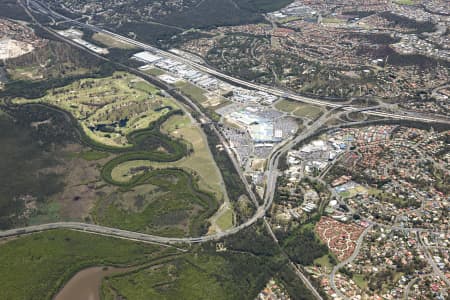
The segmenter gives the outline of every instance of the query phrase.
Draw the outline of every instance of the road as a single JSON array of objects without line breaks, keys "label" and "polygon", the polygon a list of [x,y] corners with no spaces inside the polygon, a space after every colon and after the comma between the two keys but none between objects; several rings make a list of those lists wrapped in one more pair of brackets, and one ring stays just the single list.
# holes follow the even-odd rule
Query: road
[{"label": "road", "polygon": [[[61,18],[68,22],[74,23],[82,27],[85,27],[96,32],[101,32],[110,35],[120,40],[127,41],[128,38],[121,36],[118,38],[117,35],[111,32],[68,18],[54,11],[42,4],[37,1],[27,0],[27,6],[29,10],[33,10],[30,5],[33,3],[39,7],[39,12],[46,11],[52,16]],[[213,130],[217,135],[224,146],[232,162],[234,167],[238,173],[241,179],[244,183],[248,194],[255,205],[258,206],[257,200],[240,167],[226,140],[214,125],[211,125]],[[177,96],[184,98],[184,101],[188,103],[206,122],[206,123],[213,124],[211,119],[189,98],[181,94]],[[152,46],[140,43],[132,39],[128,39],[135,42],[131,44],[133,44],[145,50],[149,50],[156,51],[157,48],[152,47]],[[173,54],[169,52],[164,52],[166,56],[172,57],[185,61],[190,61],[185,58]],[[137,69],[134,69],[135,72],[145,77],[149,77],[149,75]],[[130,68],[124,65],[121,65],[121,67]],[[70,40],[65,39],[66,41],[70,42]]]},{"label": "road", "polygon": [[446,119],[438,119],[435,117],[420,115],[419,113],[403,111],[399,113],[394,113],[378,111],[367,111],[359,107],[301,96],[290,91],[255,83],[249,82],[223,73],[209,66],[201,64],[175,54],[118,34],[96,26],[91,24],[83,23],[69,18],[54,11],[38,0],[27,0],[27,4],[28,8],[55,18],[59,18],[63,20],[92,31],[106,34],[117,39],[131,44],[143,50],[150,51],[164,57],[170,58],[190,66],[213,76],[244,87],[269,93],[281,97],[292,100],[310,104],[335,108],[341,108],[347,111],[352,111],[357,110],[362,113],[374,116],[383,117],[394,119],[427,122],[440,122],[450,124],[450,120]]},{"label": "road", "polygon": [[[331,118],[335,116],[329,111],[316,121],[295,138],[277,146],[273,151],[268,162],[268,175],[263,207],[265,212],[269,210],[273,203],[278,175],[278,165],[280,158],[285,153],[291,149],[300,142],[306,139],[313,134],[324,124]],[[289,260],[289,265],[306,286],[313,294],[318,299],[322,299],[322,297],[308,279],[294,262],[292,262],[286,254],[285,255]],[[273,240],[280,246],[278,240],[272,231],[271,226],[265,217],[264,219],[265,224]]]},{"label": "road", "polygon": [[[277,168],[279,160],[281,154],[292,148],[295,144],[311,135],[331,118],[330,114],[324,114],[323,116],[294,139],[283,144],[278,145],[274,150],[271,156],[268,171],[268,177],[264,203],[263,205],[258,205],[256,198],[241,169],[226,140],[214,125],[212,128],[226,148],[234,166],[244,183],[252,201],[258,206],[254,216],[239,226],[230,229],[223,232],[201,237],[173,238],[169,238],[130,232],[101,226],[92,224],[76,223],[55,223],[24,228],[6,232],[1,232],[0,236],[15,234],[34,232],[57,228],[58,225],[61,228],[70,228],[72,225],[74,229],[78,229],[82,225],[82,229],[90,232],[105,233],[115,236],[131,237],[134,239],[141,239],[144,241],[153,241],[163,243],[197,243],[219,239],[235,233],[254,224],[257,220],[265,216],[266,212],[272,205],[278,174]],[[28,10],[33,10],[32,6],[41,13],[46,12],[54,17],[70,21],[80,26],[87,27],[92,30],[116,36],[118,35],[93,26],[72,20],[53,11],[37,1],[27,0],[27,4],[23,6]],[[207,123],[213,123],[206,114],[198,108],[196,104],[186,97],[181,95],[188,104],[198,112]],[[131,41],[146,50],[162,51],[151,46],[140,43],[130,39]],[[163,52],[169,56],[184,60],[186,60],[167,52]],[[133,70],[144,76],[148,77],[148,75],[139,71]],[[68,42],[72,42],[60,36],[58,36]],[[129,38],[122,37],[124,40]],[[51,33],[56,34],[52,30]]]},{"label": "road", "polygon": [[[112,228],[99,225],[74,222],[62,222],[38,225],[4,231],[0,232],[0,238],[32,233],[60,228],[64,228],[143,242],[167,244],[190,243],[201,243],[209,241],[219,240],[227,236],[235,234],[253,224],[260,219],[265,217],[266,213],[272,205],[274,198],[278,173],[278,165],[280,157],[298,143],[313,135],[320,128],[335,116],[335,110],[340,109],[343,114],[352,111],[357,111],[365,114],[388,118],[426,122],[436,122],[436,119],[427,117],[414,115],[396,114],[378,111],[378,107],[363,108],[304,97],[296,94],[279,89],[249,82],[224,74],[214,69],[171,53],[117,34],[95,26],[70,19],[55,12],[41,3],[33,0],[26,0],[27,4],[23,6],[29,11],[32,10],[58,18],[96,32],[101,32],[115,38],[132,44],[144,50],[148,50],[158,54],[181,62],[216,77],[248,88],[262,91],[292,100],[333,108],[333,110],[326,113],[294,138],[276,146],[270,156],[268,161],[266,189],[263,204],[259,205],[254,194],[226,140],[214,125],[212,121],[189,98],[179,94],[176,96],[181,97],[206,120],[220,139],[221,143],[225,146],[234,166],[245,185],[251,199],[257,208],[255,214],[247,221],[228,230],[210,235],[198,237],[170,238]],[[309,281],[294,263],[289,263],[299,277],[318,299],[322,298]],[[278,242],[270,227],[269,223],[264,219],[274,241]],[[149,75],[133,68],[135,72],[149,78]],[[58,37],[75,46],[82,47],[60,36]],[[358,239],[357,251],[352,255],[356,256],[361,243]],[[48,31],[52,34],[57,34],[53,31]],[[441,121],[450,124],[448,120]]]},{"label": "road", "polygon": [[450,280],[445,275],[439,268],[433,258],[429,251],[423,242],[419,232],[417,232],[416,234],[419,242],[425,254],[425,258],[430,266],[432,267],[433,271],[433,272],[436,276],[440,277],[441,280],[446,283],[447,286],[450,287]]},{"label": "road", "polygon": [[[277,146],[273,151],[268,160],[268,175],[263,207],[265,212],[269,210],[273,203],[278,175],[278,165],[280,158],[285,153],[291,149],[296,145],[312,135],[321,127],[332,118],[335,118],[334,111],[329,111],[323,115],[310,126],[307,128],[300,134],[296,137]],[[306,286],[313,294],[318,299],[322,299],[322,297],[296,264],[292,262],[286,254],[285,255],[289,260],[289,265]],[[264,218],[265,225],[268,227],[268,230],[274,241],[279,245],[279,243],[272,230],[266,218]]]},{"label": "road", "polygon": [[[170,244],[179,243],[200,243],[215,240],[219,240],[227,236],[235,234],[241,230],[250,226],[266,215],[266,208],[257,203],[256,197],[242,172],[236,159],[227,145],[227,142],[214,125],[211,127],[227,150],[231,160],[240,177],[243,182],[250,197],[257,207],[255,214],[245,222],[233,228],[210,235],[198,237],[173,238],[163,237],[106,227],[99,225],[74,222],[61,222],[45,224],[14,229],[0,232],[0,238],[25,234],[60,228],[79,230],[92,233],[103,234],[115,237],[130,239],[138,241]],[[169,92],[182,99],[190,106],[208,123],[213,123],[206,114],[204,114],[192,100],[180,94],[173,90]],[[48,30],[49,33],[55,35],[59,38],[74,46],[89,52],[104,60],[108,60],[107,58],[97,55],[67,39],[55,33],[54,31]],[[33,1],[27,0],[27,4],[21,3],[22,5],[35,22],[39,24],[30,11],[29,3],[34,3]],[[136,69],[131,69],[135,72],[146,78],[151,76]],[[42,6],[38,9],[41,13],[47,10]],[[121,67],[129,69],[131,68],[121,64]],[[61,15],[54,13],[56,18]]]},{"label": "road", "polygon": [[[77,222],[57,222],[55,223],[51,223],[26,227],[24,228],[13,229],[0,232],[0,238],[22,235],[56,229],[69,229],[105,235],[113,237],[118,237],[131,240],[144,242],[166,244],[189,243],[196,243],[209,241],[221,238],[221,234],[187,238],[172,238],[157,236],[113,228],[92,224]],[[232,232],[237,232],[244,227],[235,227]],[[252,224],[242,224],[246,227]]]},{"label": "road", "polygon": [[362,245],[364,238],[373,226],[373,223],[366,228],[357,240],[355,249],[351,256],[346,259],[335,266],[330,274],[329,278],[331,287],[338,296],[343,299],[347,299],[347,297],[343,294],[341,292],[337,287],[335,283],[335,276],[339,269],[352,262],[358,255]]}]

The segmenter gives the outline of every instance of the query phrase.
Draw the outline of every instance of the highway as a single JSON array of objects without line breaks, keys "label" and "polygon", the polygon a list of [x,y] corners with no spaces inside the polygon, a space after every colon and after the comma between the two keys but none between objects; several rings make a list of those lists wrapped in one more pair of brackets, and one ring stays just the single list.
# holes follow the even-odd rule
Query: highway
[{"label": "highway", "polygon": [[260,210],[259,213],[250,220],[243,224],[227,232],[223,232],[218,234],[199,237],[179,238],[173,238],[157,236],[141,233],[124,230],[92,224],[77,222],[60,222],[37,225],[27,227],[8,230],[4,231],[0,231],[0,238],[3,238],[57,229],[69,229],[105,235],[113,237],[118,237],[142,242],[166,244],[189,243],[199,243],[219,239],[227,235],[233,234],[252,224],[264,214],[264,210]]},{"label": "highway", "polygon": [[[111,228],[99,225],[74,222],[59,222],[32,226],[4,231],[0,231],[0,238],[15,236],[48,230],[59,229],[65,229],[81,230],[87,232],[106,235],[121,238],[145,242],[150,242],[166,244],[185,243],[200,243],[215,240],[219,240],[227,236],[235,234],[245,228],[249,227],[266,214],[266,210],[264,206],[259,206],[255,196],[242,172],[236,159],[227,146],[227,142],[214,125],[212,128],[226,148],[233,164],[245,185],[247,191],[251,199],[256,205],[257,208],[255,214],[245,222],[240,225],[219,233],[198,237],[173,238],[156,236],[147,234]],[[181,95],[186,102],[202,116],[208,123],[212,123],[208,116],[201,111],[189,98]],[[36,21],[30,11],[29,4],[36,2],[27,0],[27,5],[22,4],[31,17]],[[67,39],[58,35],[62,39],[71,44],[77,47],[83,48]],[[150,76],[137,70],[133,70],[143,76]],[[45,12],[45,8],[40,5],[39,12]],[[61,16],[56,13],[52,13],[56,17]],[[56,34],[55,32],[49,30],[49,33]],[[106,57],[102,59],[108,60]]]},{"label": "highway", "polygon": [[[279,174],[278,165],[280,158],[285,153],[291,149],[298,143],[309,137],[311,135],[332,117],[332,112],[330,111],[317,120],[309,127],[296,137],[276,146],[271,155],[268,162],[267,180],[263,206],[264,216],[266,213],[272,206],[275,194],[277,179]],[[322,299],[322,297],[308,279],[294,262],[292,262],[286,254],[285,255],[289,260],[289,265],[306,286],[313,294],[318,299]],[[264,222],[270,235],[276,244],[279,245],[279,241],[273,233],[269,223],[265,217],[264,218]]]},{"label": "highway", "polygon": [[450,120],[446,119],[438,119],[435,117],[408,112],[394,113],[379,111],[367,111],[359,107],[301,96],[292,92],[277,88],[249,82],[223,73],[215,69],[205,65],[197,63],[181,56],[172,53],[121,35],[96,26],[91,24],[83,23],[69,18],[54,11],[37,0],[27,0],[27,5],[29,9],[34,9],[41,13],[70,22],[76,25],[90,30],[94,32],[102,33],[133,45],[143,50],[150,51],[163,57],[170,58],[185,64],[216,77],[250,89],[266,92],[279,97],[310,104],[335,108],[341,108],[347,111],[352,111],[357,110],[364,114],[394,119],[425,122],[440,122],[450,124]]},{"label": "highway", "polygon": [[[107,227],[99,225],[76,222],[61,222],[38,225],[4,231],[0,231],[0,238],[9,237],[56,229],[64,228],[136,241],[171,245],[183,243],[201,243],[218,240],[236,233],[252,225],[263,217],[267,227],[270,226],[264,217],[273,204],[277,179],[279,174],[278,167],[280,157],[298,143],[306,139],[312,135],[332,118],[335,117],[335,110],[341,110],[338,114],[346,113],[353,111],[375,116],[387,118],[425,122],[437,122],[435,118],[414,115],[396,114],[378,111],[379,107],[364,108],[309,98],[279,89],[249,82],[224,74],[214,69],[171,53],[92,25],[83,23],[68,18],[55,12],[40,2],[32,0],[27,0],[25,7],[28,11],[33,10],[74,24],[93,31],[104,33],[148,51],[176,60],[216,77],[252,89],[262,91],[278,96],[297,101],[333,108],[309,126],[297,136],[278,145],[274,148],[268,160],[266,188],[262,205],[258,204],[255,196],[226,140],[206,115],[187,97],[183,96],[184,100],[205,119],[225,147],[232,162],[247,190],[248,194],[256,207],[256,213],[244,223],[225,231],[205,236],[176,238],[159,236]],[[321,299],[320,295],[296,265],[290,262],[296,273],[317,298]],[[450,120],[443,120],[442,122],[450,124]],[[271,237],[278,243],[272,232]],[[134,71],[143,74],[140,70]],[[57,34],[53,30],[51,34]],[[60,36],[64,40],[68,40]]]}]

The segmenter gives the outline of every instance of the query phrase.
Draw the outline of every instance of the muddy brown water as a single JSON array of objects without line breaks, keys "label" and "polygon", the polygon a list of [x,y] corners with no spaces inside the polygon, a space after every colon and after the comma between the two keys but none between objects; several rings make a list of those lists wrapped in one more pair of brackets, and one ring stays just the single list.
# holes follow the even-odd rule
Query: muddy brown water
[{"label": "muddy brown water", "polygon": [[106,276],[127,272],[132,270],[135,268],[125,268],[103,267],[91,267],[86,269],[82,270],[74,275],[64,286],[56,295],[52,300],[100,300],[100,290],[102,281]]}]

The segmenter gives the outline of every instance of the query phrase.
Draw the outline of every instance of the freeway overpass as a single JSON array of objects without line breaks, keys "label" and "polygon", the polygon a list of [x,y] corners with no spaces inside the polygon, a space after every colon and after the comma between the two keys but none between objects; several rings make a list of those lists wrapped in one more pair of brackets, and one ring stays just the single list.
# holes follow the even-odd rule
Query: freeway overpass
[{"label": "freeway overpass", "polygon": [[[70,19],[55,12],[34,0],[27,0],[27,7],[29,10],[31,5],[41,13],[46,12],[54,17],[66,20],[83,27],[99,32],[105,33],[133,44],[146,50],[150,50],[171,58],[178,60],[209,73],[217,76],[252,88],[270,92],[276,95],[287,96],[291,99],[318,105],[324,105],[333,107],[333,110],[324,115],[316,121],[298,136],[296,138],[279,145],[274,149],[269,159],[268,167],[267,171],[268,175],[263,205],[257,206],[257,210],[253,217],[240,225],[226,231],[206,236],[198,237],[175,238],[163,237],[117,229],[93,224],[80,223],[74,222],[64,222],[45,224],[9,230],[0,232],[0,238],[60,228],[66,228],[136,240],[146,242],[152,242],[169,244],[178,243],[198,243],[217,240],[236,233],[245,228],[249,227],[259,219],[265,216],[267,210],[271,207],[274,197],[278,172],[277,167],[281,155],[290,149],[300,141],[305,139],[311,135],[329,120],[331,113],[338,109],[342,109],[344,112],[357,111],[371,115],[380,116],[388,118],[402,119],[426,122],[435,122],[435,119],[426,118],[393,114],[382,112],[372,111],[378,107],[366,108],[347,106],[314,99],[307,98],[293,94],[286,94],[284,91],[273,88],[262,86],[231,77],[205,66],[193,63],[183,58],[173,54],[105,30],[92,25],[81,23],[75,20]],[[239,174],[251,196],[252,200],[256,203],[256,201],[250,187],[238,166],[237,167]],[[204,117],[208,119],[200,109],[189,99],[187,99],[190,105]],[[234,165],[236,165],[233,155],[230,155]],[[219,134],[222,142],[224,142],[223,137]]]},{"label": "freeway overpass", "polygon": [[[310,104],[330,107],[334,109],[322,116],[297,137],[277,146],[271,154],[268,164],[266,190],[263,204],[259,206],[250,187],[242,173],[232,154],[229,155],[257,208],[256,213],[247,221],[226,231],[205,236],[195,237],[176,238],[164,237],[113,228],[92,224],[73,222],[64,222],[45,224],[10,230],[0,232],[0,238],[8,237],[61,228],[76,230],[136,241],[163,244],[194,243],[200,243],[217,240],[237,233],[253,224],[265,216],[273,203],[278,173],[277,168],[281,155],[290,149],[296,144],[312,135],[330,119],[331,113],[338,109],[343,113],[352,112],[360,112],[365,114],[388,118],[426,122],[436,122],[436,119],[425,116],[398,114],[377,111],[378,107],[364,108],[309,98],[279,89],[249,82],[224,74],[212,68],[151,46],[92,25],[73,20],[53,11],[44,5],[34,0],[27,0],[28,8],[32,6],[40,12],[90,30],[103,33],[132,44],[144,50],[148,50],[165,57],[173,59],[216,77],[251,89],[263,91],[281,97]],[[318,298],[320,297],[308,280],[298,269],[297,273]],[[210,120],[191,100],[187,99],[196,111],[208,120]],[[227,145],[221,134],[214,129],[225,145]],[[450,123],[447,119],[445,123]]]},{"label": "freeway overpass", "polygon": [[369,115],[394,119],[425,122],[438,122],[450,124],[450,120],[446,119],[439,120],[434,117],[413,113],[401,112],[403,113],[394,113],[379,111],[369,111],[363,110],[359,107],[317,99],[307,97],[296,94],[292,92],[277,88],[251,82],[228,75],[208,66],[200,64],[183,57],[155,47],[107,30],[91,24],[83,23],[65,16],[56,12],[38,0],[27,0],[27,6],[42,14],[44,13],[53,17],[58,18],[94,32],[102,33],[111,36],[118,40],[129,43],[143,50],[150,51],[163,57],[169,58],[180,62],[218,78],[251,89],[266,92],[276,96],[295,101],[321,106],[325,106],[333,108],[341,108],[350,111],[354,110]]},{"label": "freeway overpass", "polygon": [[[107,235],[137,240],[145,242],[151,242],[171,244],[176,243],[198,243],[215,240],[234,234],[245,228],[249,227],[259,219],[265,216],[267,210],[271,207],[274,197],[278,172],[277,167],[281,155],[290,149],[300,141],[305,139],[311,135],[329,120],[331,113],[338,109],[342,109],[342,112],[357,111],[371,115],[380,116],[390,118],[402,119],[426,122],[434,122],[437,120],[428,118],[392,114],[383,112],[373,111],[376,107],[366,108],[347,106],[341,104],[331,103],[325,101],[308,98],[283,91],[275,88],[267,87],[244,81],[219,72],[206,66],[201,65],[173,54],[97,27],[89,24],[80,23],[79,21],[73,20],[55,12],[36,0],[26,0],[26,7],[28,10],[33,9],[39,13],[47,13],[53,17],[68,21],[91,30],[108,34],[116,38],[133,44],[145,50],[149,50],[170,58],[183,62],[208,73],[251,88],[260,90],[287,97],[291,99],[318,105],[324,105],[334,108],[317,120],[296,138],[279,145],[274,149],[269,159],[268,167],[267,171],[268,175],[263,205],[258,206],[254,216],[242,224],[226,231],[206,236],[198,237],[175,238],[163,237],[117,229],[93,224],[80,223],[74,222],[65,222],[45,224],[10,230],[0,232],[0,238],[5,237],[30,233],[59,228],[66,228]],[[230,156],[253,201],[257,204],[253,193],[248,183],[242,173],[235,160],[233,155]],[[193,102],[186,98],[190,105],[205,118],[209,119]],[[214,128],[223,142],[225,143],[221,134]]]}]

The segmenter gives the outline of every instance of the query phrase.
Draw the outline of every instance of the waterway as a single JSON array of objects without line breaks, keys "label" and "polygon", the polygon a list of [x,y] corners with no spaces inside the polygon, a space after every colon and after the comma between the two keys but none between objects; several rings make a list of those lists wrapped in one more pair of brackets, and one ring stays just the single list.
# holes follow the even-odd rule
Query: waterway
[{"label": "waterway", "polygon": [[0,67],[0,88],[2,84],[6,84],[8,81],[8,77],[6,72],[4,68],[2,67]]},{"label": "waterway", "polygon": [[90,267],[79,272],[72,277],[56,295],[52,300],[100,300],[100,291],[102,280],[106,277],[110,275],[126,272],[131,270],[134,268],[125,268],[103,267]]}]

